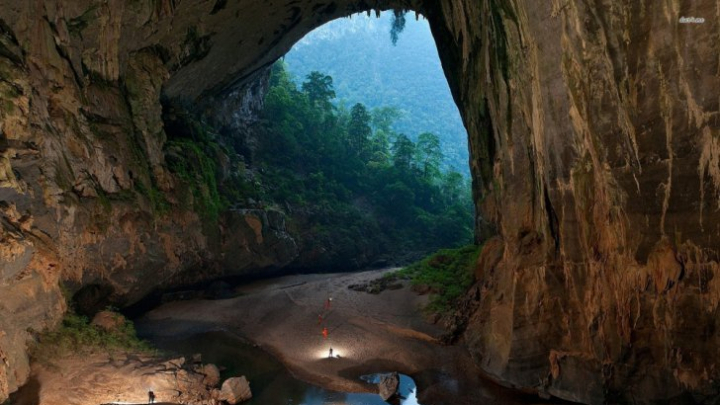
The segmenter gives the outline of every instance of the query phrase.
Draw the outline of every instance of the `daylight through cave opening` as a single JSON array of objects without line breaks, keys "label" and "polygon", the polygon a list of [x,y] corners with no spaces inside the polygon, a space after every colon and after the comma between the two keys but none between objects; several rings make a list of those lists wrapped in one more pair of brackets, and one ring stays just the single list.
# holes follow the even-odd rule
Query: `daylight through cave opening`
[{"label": "daylight through cave opening", "polygon": [[[682,401],[708,403],[717,398],[720,283],[720,209],[720,149],[718,141],[718,1],[668,2],[542,2],[530,0],[89,0],[26,2],[0,0],[0,324],[0,402],[31,378],[30,343],[80,329],[97,339],[97,328],[67,310],[69,295],[88,303],[89,314],[106,306],[98,296],[121,308],[159,291],[183,298],[177,289],[230,276],[270,275],[299,261],[329,268],[334,260],[358,269],[373,256],[382,225],[365,222],[366,200],[353,198],[352,190],[371,187],[365,177],[350,174],[385,166],[365,168],[370,144],[360,137],[342,146],[328,142],[351,170],[301,172],[296,166],[309,140],[298,136],[297,126],[328,137],[343,122],[336,111],[323,111],[323,93],[305,88],[271,66],[308,32],[334,19],[369,10],[409,9],[427,16],[451,92],[467,129],[477,241],[485,241],[468,277],[473,285],[453,309],[444,340],[460,339],[465,347],[438,346],[411,333],[402,340],[390,330],[371,330],[402,344],[366,357],[393,360],[410,348],[408,360],[459,349],[450,365],[445,358],[428,359],[428,368],[458,364],[457,377],[474,379],[476,367],[505,386],[584,403]],[[30,383],[43,403],[66,403],[68,395],[94,395],[77,403],[107,403],[118,399],[101,384],[115,379],[84,372],[92,383],[74,390],[68,381]],[[483,402],[479,381],[429,403]],[[387,176],[392,210],[422,195]],[[308,228],[320,246],[298,244],[306,228],[288,219],[289,214],[315,221]],[[271,149],[280,145],[298,158],[280,162],[281,172],[262,162],[282,159]],[[279,289],[272,303],[289,323],[289,297]],[[262,193],[286,194],[297,200],[285,205],[268,203]],[[352,133],[367,133],[362,109],[357,108]],[[262,117],[266,93],[279,120]],[[207,306],[195,325],[224,314]],[[373,243],[347,248],[357,235],[370,235]],[[223,298],[228,290],[221,282],[206,292]],[[327,156],[317,149],[312,166],[325,165]],[[425,264],[447,264],[457,256],[444,255]],[[407,169],[406,152],[392,161]],[[418,387],[443,386],[418,379]],[[352,203],[331,203],[334,194]],[[58,353],[50,344],[41,353]],[[413,350],[423,343],[432,350]]]},{"label": "daylight through cave opening", "polygon": [[[344,115],[327,106],[316,86],[324,77],[307,86],[287,80],[280,68],[270,66],[306,33],[328,21],[372,8],[421,10],[434,8],[429,22],[450,47],[443,50],[446,58],[458,38],[438,5],[426,1],[246,2],[153,1],[103,2],[80,0],[59,6],[51,2],[36,6],[0,7],[2,86],[9,100],[3,106],[2,151],[3,247],[10,247],[1,268],[3,303],[29,310],[0,312],[0,354],[9,354],[0,365],[0,397],[4,398],[29,378],[28,340],[48,343],[35,353],[34,363],[59,353],[52,340],[59,336],[92,336],[91,347],[105,337],[88,320],[109,306],[123,309],[151,295],[175,301],[187,298],[183,289],[227,277],[270,276],[286,269],[357,269],[409,261],[437,247],[431,244],[471,232],[472,207],[460,201],[462,174],[443,178],[454,163],[438,159],[439,139],[418,130],[404,138],[390,122],[396,112],[379,107],[380,114],[355,102]],[[439,258],[469,270],[477,248]],[[203,285],[202,297],[227,298],[227,284]],[[298,127],[323,137],[323,151],[312,151],[313,144]],[[36,393],[44,398],[61,394],[45,383]],[[463,95],[457,78],[449,80],[456,101]],[[389,212],[381,219],[372,219],[373,203]],[[108,389],[90,401],[105,404]],[[327,168],[327,158],[335,155],[335,167]],[[292,154],[285,160],[273,147]],[[449,65],[466,68],[459,58]],[[269,120],[268,107],[279,115]],[[429,244],[418,247],[422,235]],[[77,340],[64,348],[79,348]],[[407,253],[398,258],[391,249]],[[462,282],[472,281],[468,270]],[[393,42],[386,31],[384,42]]]},{"label": "daylight through cave opening", "polygon": [[[303,38],[283,59],[234,92],[224,92],[213,98],[211,107],[198,111],[166,100],[164,108],[166,162],[170,172],[177,177],[189,204],[208,220],[217,221],[250,210],[267,219],[278,240],[291,240],[282,252],[285,262],[268,264],[267,269],[285,272],[289,269],[311,271],[338,269],[348,270],[402,264],[416,260],[440,248],[458,247],[472,242],[474,216],[469,181],[467,134],[447,84],[427,21],[418,19],[398,24],[404,13],[396,12],[367,17],[364,13],[329,23]],[[232,256],[232,245],[224,254]]]}]

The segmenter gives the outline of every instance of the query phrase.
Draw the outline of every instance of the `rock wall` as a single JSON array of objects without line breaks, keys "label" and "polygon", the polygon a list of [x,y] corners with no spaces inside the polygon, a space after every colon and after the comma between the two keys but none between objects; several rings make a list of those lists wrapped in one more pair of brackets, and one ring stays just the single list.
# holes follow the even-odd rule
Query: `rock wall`
[{"label": "rock wall", "polygon": [[[359,11],[406,7],[428,17],[449,83],[469,131],[479,243],[492,237],[477,273],[478,281],[464,338],[481,368],[502,383],[582,402],[647,401],[691,394],[701,401],[717,395],[717,315],[720,286],[716,280],[720,227],[719,64],[720,4],[711,0],[610,1],[458,0],[257,1],[151,0],[0,1],[0,201],[2,232],[0,247],[0,401],[27,378],[26,331],[54,325],[65,308],[58,282],[74,286],[109,285],[118,299],[129,303],[157,287],[225,274],[227,263],[243,263],[243,271],[257,271],[289,262],[296,253],[275,213],[242,210],[214,223],[185,205],[188,193],[167,166],[162,99],[230,128],[224,137],[251,148],[242,132],[260,104],[264,68],[288,50],[297,39],[324,22]],[[680,17],[704,17],[703,24],[681,24]]]},{"label": "rock wall", "polygon": [[[189,35],[178,36],[174,55],[162,48],[132,42],[131,29],[151,29],[165,13],[165,4],[148,2],[40,1],[23,2],[1,1],[0,12],[0,213],[0,402],[27,380],[29,371],[26,344],[34,331],[54,326],[65,311],[65,299],[86,285],[103,292],[100,304],[120,306],[134,302],[156,289],[228,274],[243,274],[286,265],[297,256],[297,247],[284,228],[282,212],[237,207],[212,222],[192,208],[193,201],[176,176],[168,170],[163,147],[166,141],[161,102],[161,88],[178,64],[186,63],[202,50],[202,40]],[[251,120],[263,94],[238,90],[246,107],[243,120]]]},{"label": "rock wall", "polygon": [[[478,308],[469,319],[466,340],[482,369],[500,382],[586,403],[645,402],[684,397],[707,403],[717,397],[718,302],[720,286],[717,281],[720,232],[717,143],[720,132],[718,123],[720,7],[715,1],[566,2],[490,1],[477,5],[457,5],[452,12],[466,16],[466,24],[448,23],[440,36],[461,39],[462,55],[444,54],[449,77],[459,78],[457,97],[469,128],[480,240],[494,234],[478,270]],[[681,24],[681,17],[705,18],[702,24]]]}]

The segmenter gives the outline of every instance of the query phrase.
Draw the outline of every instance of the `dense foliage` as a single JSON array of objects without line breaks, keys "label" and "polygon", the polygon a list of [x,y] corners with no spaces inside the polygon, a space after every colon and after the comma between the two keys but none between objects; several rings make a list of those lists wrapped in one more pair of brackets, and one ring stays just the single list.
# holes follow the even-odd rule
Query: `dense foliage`
[{"label": "dense foliage", "polygon": [[45,364],[51,364],[54,359],[70,355],[80,355],[95,352],[129,351],[150,353],[154,351],[148,343],[137,338],[133,323],[125,318],[119,313],[115,313],[119,320],[117,329],[107,330],[91,324],[87,317],[75,314],[71,309],[65,316],[57,330],[43,332],[38,334],[37,339],[30,347],[30,352],[33,359]]},{"label": "dense foliage", "polygon": [[325,72],[333,77],[339,105],[346,104],[348,109],[354,102],[362,102],[370,111],[387,106],[394,107],[397,114],[392,124],[395,131],[404,133],[414,142],[422,132],[431,132],[438,135],[443,156],[441,165],[469,176],[467,135],[441,66],[435,44],[427,21],[399,12],[385,12],[379,19],[362,14],[328,23],[303,38],[284,58],[289,70],[296,75],[298,84],[313,71]]},{"label": "dense foliage", "polygon": [[396,112],[391,108],[369,109],[359,102],[350,108],[335,107],[331,101],[335,94],[332,77],[312,71],[299,88],[280,61],[273,68],[270,86],[265,103],[266,134],[262,137],[257,158],[262,164],[269,197],[278,204],[305,211],[312,219],[307,230],[316,239],[326,239],[350,249],[369,242],[389,247],[396,251],[410,250],[427,253],[441,247],[460,246],[471,242],[473,217],[468,180],[459,173],[442,169],[443,156],[438,135],[427,132],[416,135],[417,142],[392,130]]},{"label": "dense foliage", "polygon": [[404,268],[396,273],[391,273],[389,277],[404,277],[412,280],[413,285],[428,287],[433,295],[430,303],[427,309],[433,312],[445,313],[453,309],[453,305],[470,287],[474,280],[474,272],[480,248],[474,245],[469,245],[461,248],[441,250],[422,260]]},{"label": "dense foliage", "polygon": [[[209,223],[217,221],[221,214],[234,204],[247,204],[247,198],[259,198],[261,193],[256,185],[248,181],[238,163],[240,159],[239,154],[222,140],[216,129],[184,110],[167,104],[164,109],[165,129],[168,139],[164,146],[168,169],[178,177],[176,185],[180,190],[178,203],[190,207]],[[231,162],[235,162],[234,167],[228,168]]]}]

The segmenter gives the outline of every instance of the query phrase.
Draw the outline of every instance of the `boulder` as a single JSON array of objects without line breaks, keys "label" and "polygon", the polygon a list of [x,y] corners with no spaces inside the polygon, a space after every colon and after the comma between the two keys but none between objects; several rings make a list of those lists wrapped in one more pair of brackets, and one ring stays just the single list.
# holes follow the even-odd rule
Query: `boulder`
[{"label": "boulder", "polygon": [[237,404],[250,399],[252,395],[248,381],[244,375],[240,377],[232,377],[223,382],[220,392],[219,400],[224,401],[231,405]]},{"label": "boulder", "polygon": [[399,376],[397,372],[393,372],[393,373],[382,375],[378,384],[379,394],[384,401],[388,400],[397,394],[397,392],[399,385]]},{"label": "boulder", "polygon": [[213,364],[205,364],[203,367],[202,372],[205,376],[203,382],[206,386],[210,387],[214,387],[218,385],[220,381],[220,372],[217,366]]},{"label": "boulder", "polygon": [[183,368],[187,360],[183,357],[179,357],[179,358],[167,360],[160,365],[166,370],[175,370]]},{"label": "boulder", "polygon": [[99,311],[93,318],[91,324],[100,328],[106,331],[110,332],[119,330],[126,323],[126,319],[121,315],[117,313],[110,311]]},{"label": "boulder", "polygon": [[186,395],[195,392],[206,392],[206,387],[203,383],[205,376],[188,369],[181,369],[174,372],[175,379],[175,383],[177,390]]}]

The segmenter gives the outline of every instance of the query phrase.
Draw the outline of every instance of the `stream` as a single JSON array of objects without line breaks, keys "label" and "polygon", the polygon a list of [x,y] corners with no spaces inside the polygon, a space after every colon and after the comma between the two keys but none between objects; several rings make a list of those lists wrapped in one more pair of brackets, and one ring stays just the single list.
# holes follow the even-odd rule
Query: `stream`
[{"label": "stream", "polygon": [[[202,353],[203,362],[216,364],[221,370],[222,379],[236,376],[245,375],[250,383],[253,398],[243,404],[253,405],[387,405],[377,394],[340,393],[323,389],[295,379],[280,362],[264,351],[245,342],[226,332],[217,331],[198,334],[183,338],[155,338],[152,343],[164,352],[181,355],[191,358],[194,353]],[[399,392],[401,399],[391,403],[395,405],[421,405],[417,400],[415,382],[409,376],[401,375]],[[362,379],[369,383],[377,383],[378,375],[367,375]]]},{"label": "stream", "polygon": [[[422,309],[427,303],[428,296],[419,295],[410,288],[388,289],[376,294],[354,290],[351,286],[365,284],[382,276],[385,271],[287,276],[235,286],[232,290],[233,298],[184,300],[168,302],[145,313],[134,321],[139,335],[164,351],[189,357],[202,352],[202,361],[223,367],[223,378],[245,375],[249,381],[253,395],[252,405],[386,405],[369,382],[375,373],[399,372],[407,374],[401,378],[400,393],[403,397],[394,405],[419,405],[502,404],[543,403],[538,398],[503,388],[483,379],[465,348],[459,345],[441,345],[437,340],[445,331],[423,317]],[[336,360],[328,360],[331,341]]]}]

